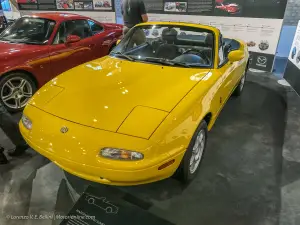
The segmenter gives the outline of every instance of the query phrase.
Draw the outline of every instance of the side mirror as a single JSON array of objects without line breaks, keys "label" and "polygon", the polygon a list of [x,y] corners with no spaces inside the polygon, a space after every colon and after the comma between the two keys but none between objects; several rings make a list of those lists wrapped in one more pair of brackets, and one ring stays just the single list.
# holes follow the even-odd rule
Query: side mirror
[{"label": "side mirror", "polygon": [[80,41],[81,39],[79,36],[75,35],[68,35],[66,40],[66,44],[68,44]]},{"label": "side mirror", "polygon": [[244,57],[244,52],[240,50],[234,50],[230,52],[229,51],[228,58],[230,62],[234,62],[242,60]]},{"label": "side mirror", "polygon": [[121,40],[119,38],[116,43],[117,46],[119,44]]}]

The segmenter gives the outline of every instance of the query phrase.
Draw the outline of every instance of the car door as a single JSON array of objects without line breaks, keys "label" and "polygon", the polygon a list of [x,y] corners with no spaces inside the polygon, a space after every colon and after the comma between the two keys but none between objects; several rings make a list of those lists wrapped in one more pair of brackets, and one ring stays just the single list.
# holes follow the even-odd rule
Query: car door
[{"label": "car door", "polygon": [[88,23],[90,27],[92,34],[92,41],[94,45],[93,52],[94,59],[102,57],[108,54],[115,38],[115,31],[106,29],[105,30],[104,26],[97,22],[93,20],[88,20]]},{"label": "car door", "polygon": [[221,110],[221,109],[227,100],[230,96],[235,86],[235,65],[230,62],[227,57],[227,54],[224,54],[224,48],[222,36],[220,35],[218,46],[219,50],[218,51],[218,70],[221,81],[220,85],[219,100],[220,107],[219,110]]},{"label": "car door", "polygon": [[[52,67],[52,71],[53,77],[76,66],[91,60],[94,59],[93,54],[93,50],[94,46],[92,38],[92,34],[89,26],[87,20],[81,19],[75,20],[69,20],[62,23],[61,24],[58,30],[51,46],[50,47],[50,59]],[[79,36],[80,40],[75,42],[68,43],[67,38],[71,35]]]}]

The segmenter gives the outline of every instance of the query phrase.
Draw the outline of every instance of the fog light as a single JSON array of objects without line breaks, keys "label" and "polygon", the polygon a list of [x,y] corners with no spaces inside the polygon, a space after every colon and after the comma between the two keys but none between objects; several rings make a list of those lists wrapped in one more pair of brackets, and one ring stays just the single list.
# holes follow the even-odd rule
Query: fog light
[{"label": "fog light", "polygon": [[103,148],[100,152],[100,154],[102,157],[119,160],[128,160],[126,161],[135,160],[140,160],[144,158],[143,154],[138,152],[126,150],[114,148],[110,148],[106,147],[108,148]]},{"label": "fog light", "polygon": [[22,121],[22,123],[26,129],[31,130],[32,128],[32,122],[28,117],[23,114],[21,119]]}]

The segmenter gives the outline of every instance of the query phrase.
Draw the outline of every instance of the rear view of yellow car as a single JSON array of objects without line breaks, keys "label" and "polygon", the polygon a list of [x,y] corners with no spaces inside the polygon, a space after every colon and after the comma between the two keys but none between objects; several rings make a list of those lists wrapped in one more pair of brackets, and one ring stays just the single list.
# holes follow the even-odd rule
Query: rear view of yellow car
[{"label": "rear view of yellow car", "polygon": [[51,160],[67,172],[91,181],[113,185],[134,185],[152,182],[171,177],[176,171],[179,178],[186,182],[191,180],[196,175],[205,156],[205,149],[209,131],[215,122],[223,106],[231,95],[240,95],[243,90],[249,55],[245,43],[232,39],[223,38],[219,30],[208,26],[182,23],[152,22],[138,25],[132,28],[108,56],[78,66],[62,74],[48,83],[35,94],[25,109],[20,125],[21,134],[32,148]]}]

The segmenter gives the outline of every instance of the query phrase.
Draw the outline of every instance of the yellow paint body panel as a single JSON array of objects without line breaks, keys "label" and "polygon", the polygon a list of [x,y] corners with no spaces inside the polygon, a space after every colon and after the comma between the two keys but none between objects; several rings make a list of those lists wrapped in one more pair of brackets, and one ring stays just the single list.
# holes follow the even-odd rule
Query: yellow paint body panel
[{"label": "yellow paint body panel", "polygon": [[[248,52],[244,43],[240,42],[245,55],[241,61],[226,64],[220,68],[217,67],[218,49],[215,50],[214,68],[208,69],[172,67],[124,60],[107,56],[76,67],[62,74],[48,83],[37,92],[26,107],[24,113],[32,122],[32,130],[28,131],[20,121],[20,129],[23,136],[30,146],[68,172],[85,179],[101,183],[115,185],[133,185],[152,182],[169,177],[177,170],[193,135],[199,124],[208,113],[212,116],[207,128],[211,129],[218,115],[229,97],[238,84],[245,71],[248,59]],[[145,156],[141,161],[120,161],[103,158],[98,154],[103,147],[111,147],[141,152]],[[219,32],[216,28],[201,25],[181,23],[162,23],[204,28],[212,30],[215,35],[215,46],[218,46]],[[174,159],[174,163],[162,170],[158,170],[159,166]],[[67,133],[61,133],[60,129],[65,126],[69,128]]]},{"label": "yellow paint body panel", "polygon": [[159,125],[165,118],[168,114],[168,113],[164,111],[146,107],[136,106],[133,110],[125,120],[117,131],[119,133],[136,136],[137,137],[141,137],[147,139],[149,139],[152,134]]}]

